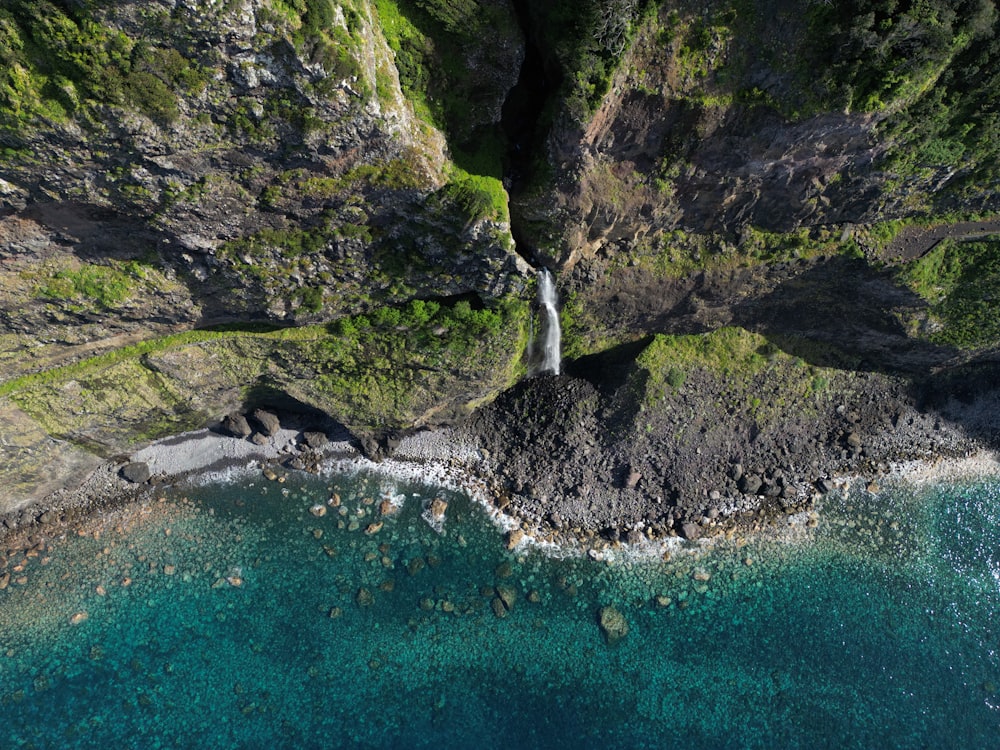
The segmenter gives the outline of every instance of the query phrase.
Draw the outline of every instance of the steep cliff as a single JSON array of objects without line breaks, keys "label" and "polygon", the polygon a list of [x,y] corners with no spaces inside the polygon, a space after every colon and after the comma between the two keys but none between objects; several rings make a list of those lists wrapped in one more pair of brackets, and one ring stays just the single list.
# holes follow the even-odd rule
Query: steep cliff
[{"label": "steep cliff", "polygon": [[[6,444],[2,470],[9,504],[19,504],[74,479],[100,456],[126,451],[156,436],[217,422],[228,410],[275,399],[325,411],[363,435],[456,419],[515,379],[526,334],[527,269],[514,251],[499,170],[470,172],[455,162],[485,161],[467,141],[499,118],[502,102],[517,76],[524,45],[507,4],[498,2],[466,23],[411,4],[255,1],[192,2],[10,2],[0,9],[0,161],[0,353]],[[465,104],[460,116],[434,106],[435,92],[450,84]],[[465,42],[441,55],[434,49],[435,34]],[[432,81],[414,81],[414,65],[432,72]],[[440,73],[442,59],[454,72]]]},{"label": "steep cliff", "polygon": [[[699,475],[701,459],[682,451],[672,410],[686,409],[700,425],[712,413],[719,447],[741,444],[761,411],[755,391],[777,394],[765,405],[768,453],[788,425],[813,419],[833,436],[854,393],[911,406],[945,390],[957,367],[965,384],[997,358],[1000,182],[1000,20],[991,0],[780,2],[445,0],[161,0],[8,0],[0,10],[0,416],[5,424],[0,509],[17,507],[77,481],[99,461],[166,434],[215,423],[229,411],[264,404],[321,410],[364,438],[425,425],[457,423],[520,378],[530,328],[531,262],[558,270],[569,373],[589,379],[602,395],[585,421],[612,424],[621,460],[651,466],[650,451],[680,450],[676,466],[703,495],[711,484]],[[674,468],[643,470],[682,496]],[[715,352],[719,340],[735,347],[742,369]],[[741,407],[719,407],[734,377]],[[524,408],[516,392],[495,408]],[[678,510],[661,516],[679,524],[691,515]],[[840,444],[821,453],[838,466]],[[483,424],[508,426],[495,412]]]}]

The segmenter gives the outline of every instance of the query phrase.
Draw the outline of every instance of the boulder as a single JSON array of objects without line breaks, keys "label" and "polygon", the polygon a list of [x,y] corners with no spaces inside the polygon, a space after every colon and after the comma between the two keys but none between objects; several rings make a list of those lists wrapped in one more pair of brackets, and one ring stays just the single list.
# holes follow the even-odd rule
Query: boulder
[{"label": "boulder", "polygon": [[833,491],[835,487],[834,483],[829,478],[821,478],[816,480],[815,485],[821,494],[826,494]]},{"label": "boulder", "polygon": [[508,532],[506,546],[507,550],[512,550],[519,546],[519,545],[523,540],[525,536],[524,532],[520,528],[516,528]]},{"label": "boulder", "polygon": [[244,415],[235,413],[226,416],[223,420],[221,426],[226,433],[237,438],[244,439],[250,436],[253,431],[248,421]]},{"label": "boulder", "polygon": [[702,531],[701,527],[697,523],[691,522],[683,523],[681,530],[684,537],[689,540],[695,540],[700,538]]},{"label": "boulder", "polygon": [[506,585],[498,585],[495,589],[497,598],[501,601],[504,607],[508,612],[512,610],[517,598],[517,592],[514,587]]},{"label": "boulder", "polygon": [[328,444],[329,440],[325,433],[316,431],[308,431],[303,433],[303,441],[306,446],[313,450],[319,450]]},{"label": "boulder", "polygon": [[641,479],[641,473],[634,468],[631,468],[626,478],[625,485],[626,489],[635,489]]},{"label": "boulder", "polygon": [[368,588],[361,587],[356,594],[355,601],[359,607],[371,607],[374,603],[374,596]]},{"label": "boulder", "polygon": [[148,481],[151,475],[148,465],[144,462],[132,462],[122,467],[119,473],[121,477],[130,482],[138,484]]},{"label": "boulder", "polygon": [[272,437],[281,429],[279,417],[275,413],[264,409],[257,409],[253,412],[252,417],[260,432],[267,437]]},{"label": "boulder", "polygon": [[738,489],[745,494],[752,495],[757,494],[763,484],[762,478],[756,474],[746,474],[742,476],[738,482]]},{"label": "boulder", "polygon": [[614,645],[624,638],[629,633],[629,625],[623,614],[615,606],[605,606],[600,609],[598,615],[598,623],[608,645]]}]

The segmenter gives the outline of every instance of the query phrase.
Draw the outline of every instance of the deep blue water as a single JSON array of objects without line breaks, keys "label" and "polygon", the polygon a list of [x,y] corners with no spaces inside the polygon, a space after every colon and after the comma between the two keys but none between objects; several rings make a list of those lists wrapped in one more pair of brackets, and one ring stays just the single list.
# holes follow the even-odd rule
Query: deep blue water
[{"label": "deep blue water", "polygon": [[[1000,625],[1000,483],[953,485],[828,500],[814,527],[800,524],[787,541],[733,540],[708,548],[678,547],[667,561],[607,562],[510,553],[480,508],[458,493],[368,475],[191,488],[180,496],[99,518],[26,561],[0,596],[0,748],[434,747],[809,748],[984,748],[1000,746]],[[608,646],[596,618],[601,606],[616,605],[630,624],[628,636]],[[383,494],[405,494],[404,509],[369,536]],[[420,512],[433,496],[449,501],[443,534],[430,527]],[[498,586],[515,589],[516,602],[506,618],[493,612]],[[329,511],[317,519],[308,509],[318,502]],[[336,492],[340,508],[324,504]]]}]

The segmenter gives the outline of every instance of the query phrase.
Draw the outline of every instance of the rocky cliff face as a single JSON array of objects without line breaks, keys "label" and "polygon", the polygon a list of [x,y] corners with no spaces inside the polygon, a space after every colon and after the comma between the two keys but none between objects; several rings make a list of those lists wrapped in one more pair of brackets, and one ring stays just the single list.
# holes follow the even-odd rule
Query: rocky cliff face
[{"label": "rocky cliff face", "polygon": [[[0,194],[0,351],[8,429],[2,475],[14,482],[5,502],[18,505],[93,467],[92,454],[113,455],[158,435],[209,424],[261,397],[324,410],[364,434],[456,419],[515,377],[526,322],[512,300],[529,297],[527,269],[514,252],[499,180],[470,175],[452,162],[445,133],[401,91],[396,59],[375,4],[252,0],[225,3],[18,3],[0,12],[7,77],[4,89]],[[510,34],[464,50],[464,84],[477,92],[468,114],[472,124],[494,121],[518,71],[523,46],[514,25]],[[431,336],[419,357],[386,359],[385,347],[412,345],[416,336]],[[415,315],[405,303],[419,299],[441,301]],[[299,338],[265,333],[277,327],[295,327]],[[333,320],[348,321],[349,332],[323,327]],[[476,358],[465,335],[480,332]],[[503,330],[503,351],[492,337]]]},{"label": "rocky cliff face", "polygon": [[[568,70],[563,109],[553,120],[544,145],[552,169],[514,203],[527,237],[551,262],[566,268],[599,253],[678,242],[675,231],[739,239],[744,227],[787,233],[803,227],[866,224],[942,210],[996,211],[1000,197],[992,187],[965,190],[968,178],[991,167],[996,147],[992,133],[960,141],[951,108],[961,101],[970,110],[983,82],[978,78],[983,62],[997,53],[990,41],[997,14],[984,3],[978,15],[957,19],[939,10],[919,11],[816,4],[794,10],[777,3],[656,4],[640,14],[633,3],[595,3],[629,22],[629,38],[611,55],[600,43],[601,17],[590,19],[589,51],[555,57],[564,67],[587,59],[608,67],[606,96],[580,103],[594,89]],[[924,66],[901,59],[907,51]]]},{"label": "rocky cliff face", "polygon": [[[520,377],[529,328],[532,270],[522,257],[558,269],[570,371],[593,381],[617,421],[645,425],[652,445],[668,445],[671,420],[641,382],[691,376],[717,390],[718,364],[692,366],[670,334],[702,334],[732,325],[765,338],[769,357],[805,366],[795,383],[848,382],[825,369],[907,379],[994,358],[1000,331],[977,323],[1000,275],[1000,254],[994,241],[1000,138],[994,103],[1000,67],[997,12],[989,0],[931,2],[904,9],[879,1],[807,4],[612,0],[540,3],[500,0],[179,0],[124,3],[10,0],[0,11],[0,414],[8,427],[0,472],[7,508],[26,503],[85,474],[99,460],[165,434],[217,422],[228,410],[278,402],[331,415],[361,437],[460,420]],[[958,215],[975,221],[939,246],[908,251]],[[983,241],[974,247],[955,242],[967,234]],[[774,377],[753,371],[752,387]],[[801,422],[794,401],[784,416]],[[822,403],[837,401],[824,385]],[[731,432],[748,419],[738,411]]]}]

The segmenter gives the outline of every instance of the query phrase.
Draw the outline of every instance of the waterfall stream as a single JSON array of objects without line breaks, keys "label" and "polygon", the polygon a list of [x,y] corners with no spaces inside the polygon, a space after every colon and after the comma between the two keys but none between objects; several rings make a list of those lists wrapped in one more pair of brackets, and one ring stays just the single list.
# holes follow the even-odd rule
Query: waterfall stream
[{"label": "waterfall stream", "polygon": [[558,299],[553,274],[544,268],[538,272],[538,302],[541,315],[539,338],[541,342],[541,355],[537,372],[540,374],[550,372],[556,375],[560,374],[561,350],[561,334],[557,303]]}]

